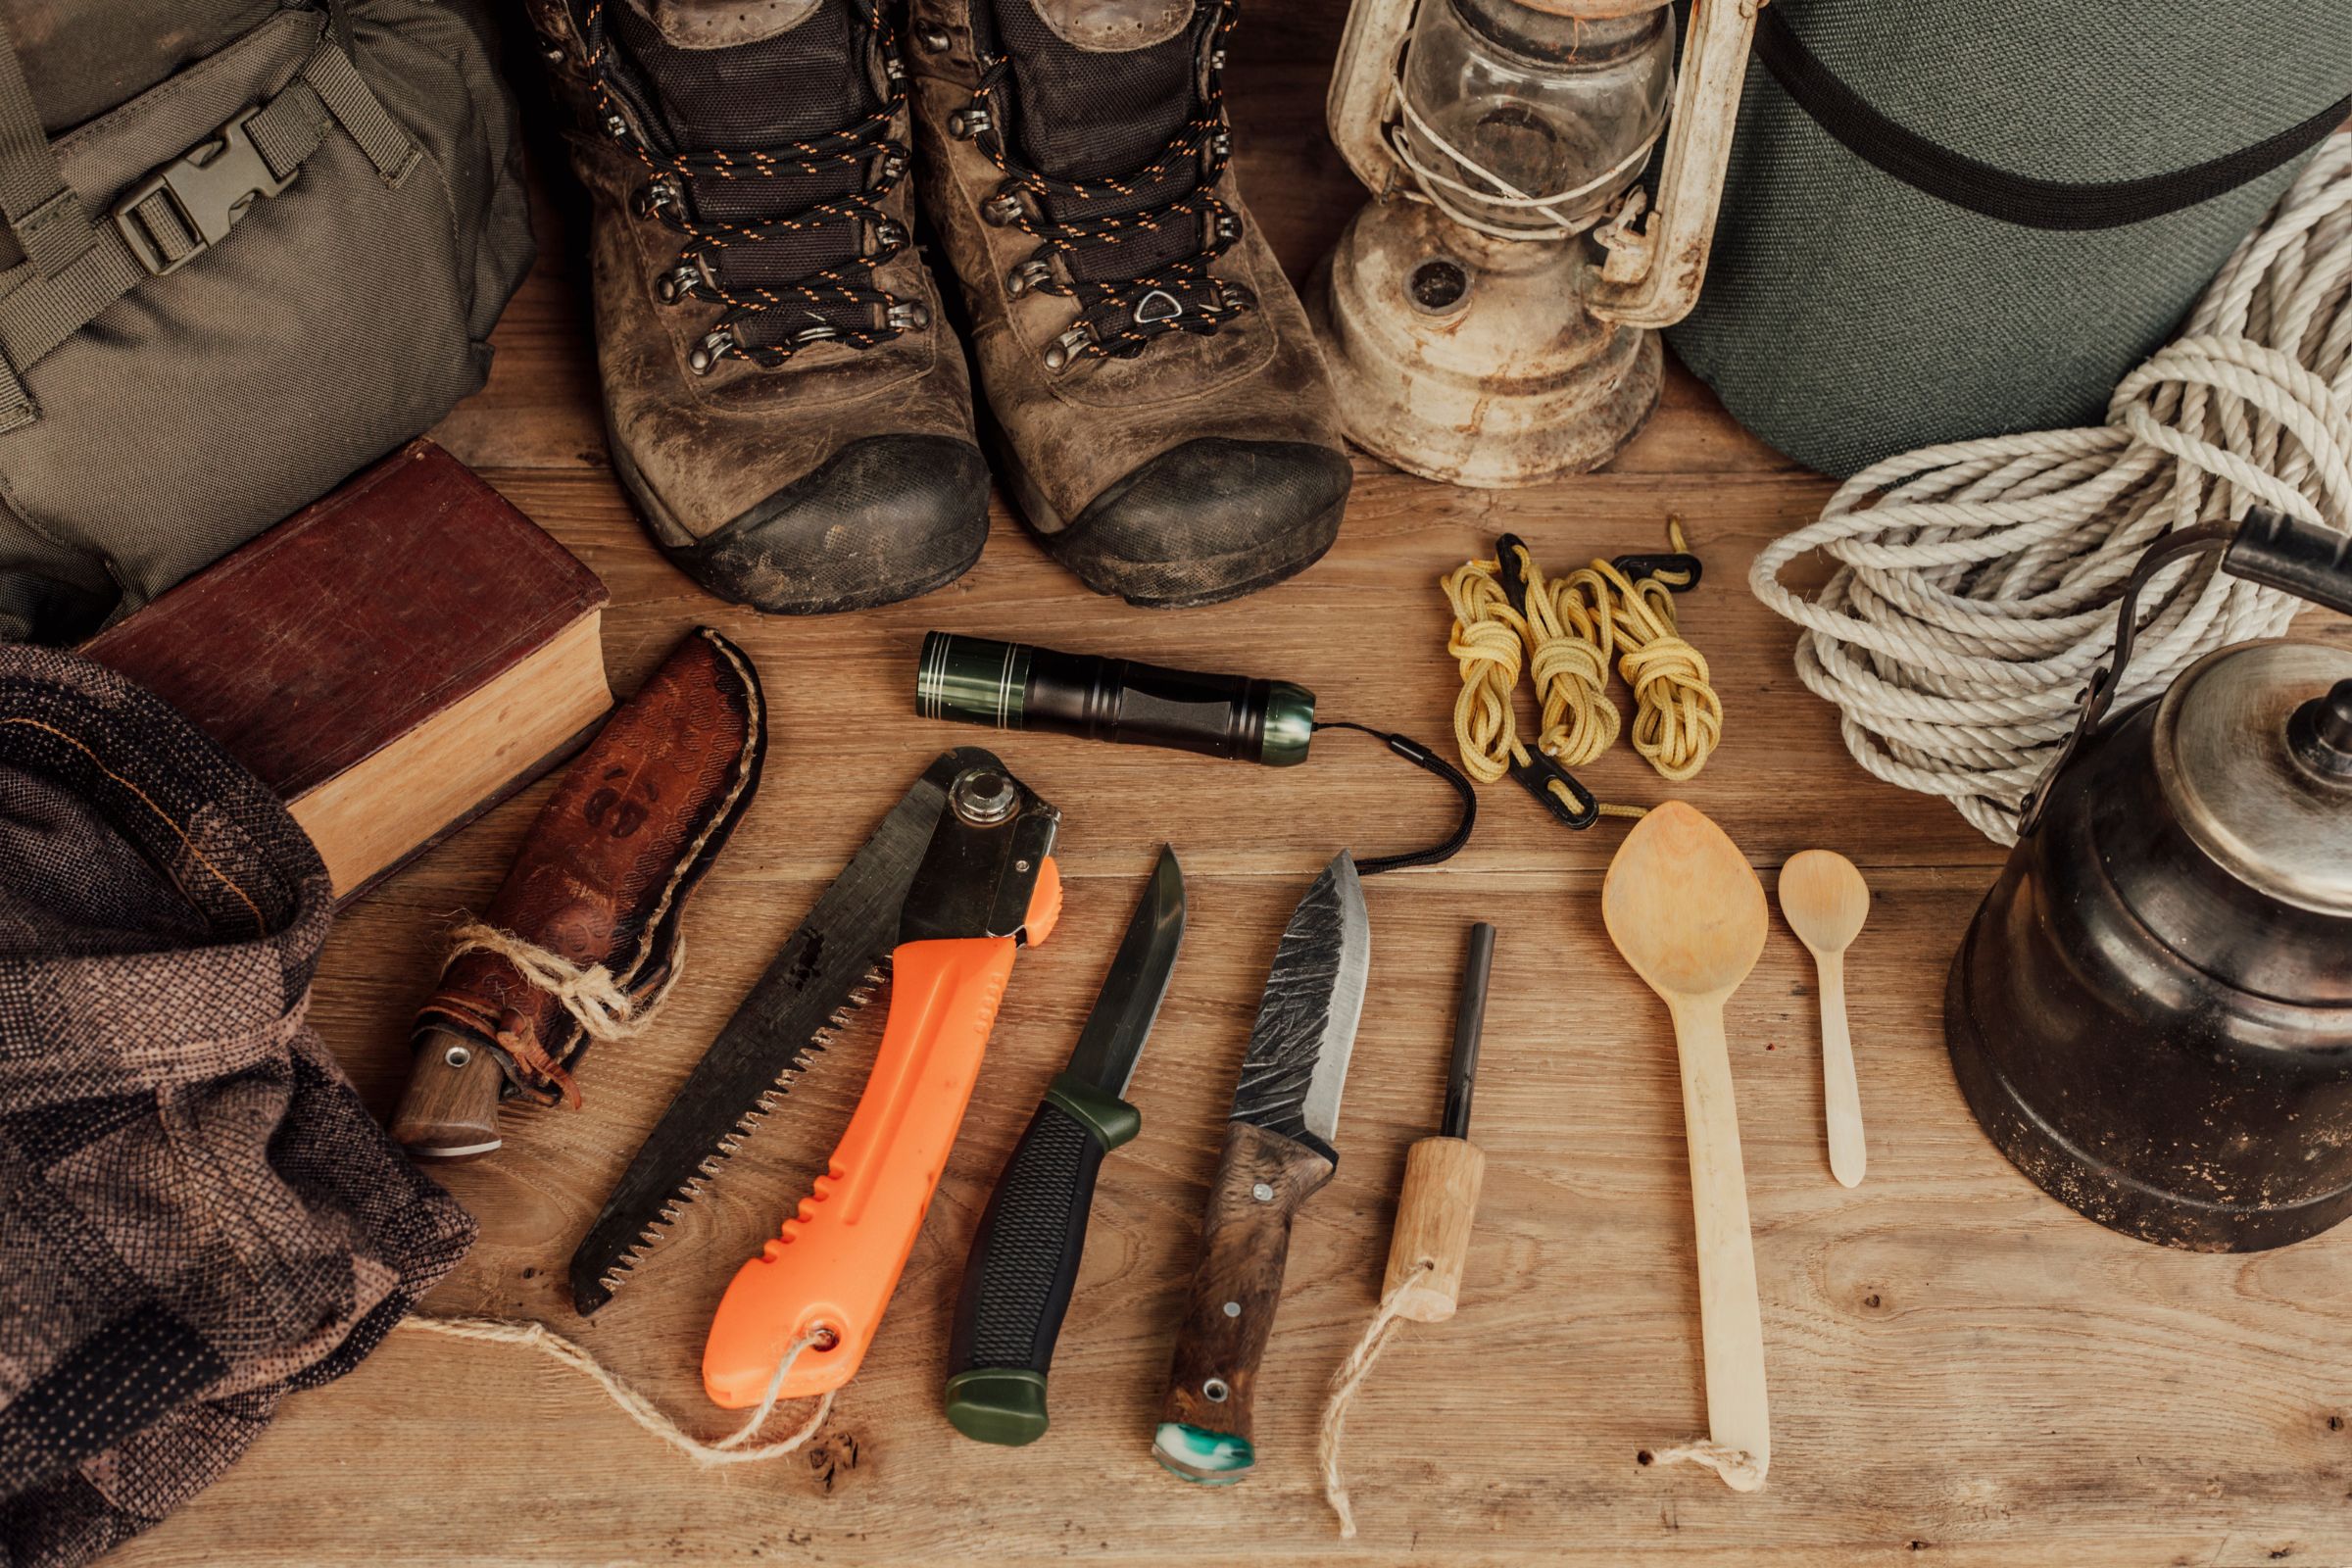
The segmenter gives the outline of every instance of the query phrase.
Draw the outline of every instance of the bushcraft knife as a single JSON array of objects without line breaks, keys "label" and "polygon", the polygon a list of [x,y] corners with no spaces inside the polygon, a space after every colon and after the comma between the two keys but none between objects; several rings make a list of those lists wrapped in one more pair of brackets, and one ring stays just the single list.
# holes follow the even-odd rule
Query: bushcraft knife
[{"label": "bushcraft knife", "polygon": [[903,1269],[958,1126],[1020,941],[1044,941],[1059,908],[1059,877],[1051,857],[1059,815],[984,750],[961,747],[939,756],[822,896],[666,1109],[570,1261],[575,1303],[584,1315],[607,1300],[684,1202],[698,1196],[793,1075],[888,975],[891,1003],[883,1038],[852,1122],[794,1216],[735,1275],[716,1310],[703,1362],[706,1392],[727,1408],[759,1404],[791,1344],[815,1335],[816,1347],[793,1364],[778,1396],[795,1398],[835,1390],[856,1372]]},{"label": "bushcraft knife", "polygon": [[1137,1136],[1142,1117],[1123,1098],[1168,984],[1182,942],[1186,910],[1184,878],[1173,851],[1164,846],[1067,1065],[1054,1077],[999,1179],[976,1232],[956,1304],[945,1396],[949,1420],[969,1438],[1012,1446],[1033,1442],[1047,1430],[1047,1375],[1080,1264],[1099,1167],[1105,1153]]},{"label": "bushcraft knife", "polygon": [[1237,1482],[1254,1464],[1251,1425],[1254,1381],[1280,1298],[1293,1219],[1304,1200],[1328,1182],[1337,1166],[1332,1141],[1367,981],[1370,952],[1368,924],[1355,863],[1345,851],[1329,863],[1290,917],[1272,964],[1237,1087],[1223,1150],[1204,1216],[1200,1257],[1193,1280],[1153,1450],[1163,1465],[1188,1479],[1215,1485]]}]

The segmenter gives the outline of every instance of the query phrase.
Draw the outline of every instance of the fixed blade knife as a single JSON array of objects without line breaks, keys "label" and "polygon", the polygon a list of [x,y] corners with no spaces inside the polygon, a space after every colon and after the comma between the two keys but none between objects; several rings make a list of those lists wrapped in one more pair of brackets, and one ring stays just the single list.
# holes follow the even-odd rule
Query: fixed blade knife
[{"label": "fixed blade knife", "polygon": [[1329,863],[1294,911],[1278,946],[1243,1065],[1221,1156],[1204,1216],[1200,1256],[1190,1290],[1152,1452],[1164,1466],[1189,1480],[1220,1485],[1238,1481],[1255,1462],[1251,1433],[1253,1387],[1281,1294],[1293,1220],[1302,1203],[1332,1178],[1338,1160],[1332,1142],[1369,972],[1370,933],[1355,864],[1345,851]]},{"label": "fixed blade knife", "polygon": [[974,1236],[956,1308],[945,1397],[949,1420],[969,1438],[1010,1446],[1033,1442],[1047,1430],[1047,1375],[1080,1264],[1099,1168],[1105,1153],[1137,1136],[1142,1117],[1123,1098],[1158,1010],[1181,947],[1186,911],[1184,880],[1173,850],[1163,847],[1067,1066],[1055,1076],[1001,1174]]}]

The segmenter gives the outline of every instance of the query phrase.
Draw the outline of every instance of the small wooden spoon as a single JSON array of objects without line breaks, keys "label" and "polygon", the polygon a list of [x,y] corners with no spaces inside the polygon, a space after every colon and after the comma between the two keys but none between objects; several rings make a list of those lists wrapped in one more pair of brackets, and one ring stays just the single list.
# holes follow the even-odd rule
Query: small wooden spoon
[{"label": "small wooden spoon", "polygon": [[1759,959],[1769,917],[1761,884],[1739,849],[1711,820],[1690,806],[1673,801],[1649,812],[1632,829],[1611,863],[1602,892],[1604,921],[1610,937],[1630,965],[1668,1005],[1676,1030],[1686,1115],[1696,1235],[1710,1436],[1717,1448],[1733,1450],[1716,1469],[1738,1491],[1760,1489],[1769,1460],[1769,1424],[1758,1291],[1722,1006]]},{"label": "small wooden spoon", "polygon": [[1781,869],[1777,889],[1783,917],[1816,959],[1822,1024],[1826,1117],[1831,1168],[1837,1180],[1848,1189],[1858,1185],[1866,1172],[1866,1147],[1844,995],[1843,955],[1863,927],[1870,905],[1870,892],[1860,872],[1847,858],[1834,852],[1814,850],[1793,855]]}]

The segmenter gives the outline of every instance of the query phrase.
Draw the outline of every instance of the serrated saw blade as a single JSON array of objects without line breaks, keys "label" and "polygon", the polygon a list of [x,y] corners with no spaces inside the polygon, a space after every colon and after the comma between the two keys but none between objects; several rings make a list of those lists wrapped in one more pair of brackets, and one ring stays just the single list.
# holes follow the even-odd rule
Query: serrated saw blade
[{"label": "serrated saw blade", "polygon": [[795,1077],[880,982],[895,945],[907,893],[937,827],[949,784],[966,768],[1003,766],[984,749],[959,747],[935,759],[813,906],[701,1060],[638,1152],[570,1260],[569,1277],[575,1307],[584,1316],[603,1306],[687,1202],[693,1200]]}]

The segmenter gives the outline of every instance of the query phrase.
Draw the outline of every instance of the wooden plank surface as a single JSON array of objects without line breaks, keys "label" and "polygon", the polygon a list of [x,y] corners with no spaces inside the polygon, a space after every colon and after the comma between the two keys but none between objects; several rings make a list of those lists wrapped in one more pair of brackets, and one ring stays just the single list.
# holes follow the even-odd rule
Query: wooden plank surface
[{"label": "wooden plank surface", "polygon": [[[1782,925],[1728,1010],[1763,1303],[1776,1451],[1768,1491],[1750,1496],[1644,1456],[1704,1429],[1689,1190],[1670,1026],[1600,931],[1597,889],[1618,830],[1568,835],[1506,787],[1485,791],[1477,839],[1451,866],[1368,883],[1376,966],[1341,1125],[1339,1176],[1304,1211],[1259,1397],[1261,1471],[1231,1491],[1187,1487],[1147,1454],[1222,1116],[1276,933],[1315,866],[1341,844],[1373,854],[1441,836],[1451,798],[1363,739],[1326,735],[1308,766],[1282,772],[1040,736],[997,737],[1004,759],[1063,811],[1068,910],[1054,940],[1021,959],[961,1139],[884,1331],[815,1445],[779,1465],[704,1470],[649,1439],[583,1380],[519,1349],[398,1334],[354,1376],[299,1397],[225,1479],[113,1560],[129,1565],[962,1561],[1613,1563],[1644,1551],[1697,1563],[2242,1564],[2352,1562],[2352,1235],[2246,1258],[2180,1255],[2115,1237],[2041,1197],[1991,1149],[1958,1099],[1940,1043],[1943,970],[2000,857],[1950,810],[1868,779],[1790,669],[1791,637],[1740,586],[1757,546],[1813,516],[1831,489],[1743,434],[1678,369],[1657,416],[1608,472],[1515,495],[1453,492],[1363,463],[1340,546],[1304,578],[1240,604],[1174,615],[1140,612],[1083,594],[1002,513],[980,567],[929,600],[846,619],[768,621],[703,597],[648,546],[608,476],[570,216],[542,200],[543,261],[500,328],[494,377],[439,433],[608,580],[607,662],[626,692],[690,625],[715,623],[754,653],[771,698],[776,740],[761,796],[688,918],[689,981],[646,1037],[589,1058],[584,1112],[513,1116],[506,1150],[448,1178],[482,1222],[481,1244],[425,1309],[537,1319],[574,1337],[694,1431],[730,1427],[699,1391],[700,1342],[719,1287],[805,1191],[854,1105],[881,1008],[813,1069],[615,1302],[588,1324],[568,1310],[564,1259],[654,1117],[808,904],[934,752],[990,736],[909,716],[914,648],[933,625],[1288,677],[1316,689],[1324,711],[1443,741],[1455,688],[1437,575],[1512,528],[1550,564],[1658,545],[1669,513],[1686,518],[1710,569],[1685,623],[1713,665],[1729,716],[1723,750],[1683,795],[1715,817],[1762,869],[1808,846],[1838,848],[1865,869],[1877,900],[1848,970],[1871,1175],[1848,1193],[1827,1171],[1811,961]],[[1188,947],[1134,1091],[1146,1131],[1105,1165],[1083,1273],[1053,1378],[1053,1431],[1034,1448],[999,1451],[958,1439],[939,1412],[948,1309],[986,1189],[1075,1034],[1156,843],[1175,842],[1192,880]],[[1405,1146],[1435,1125],[1463,931],[1481,917],[1501,928],[1474,1133],[1490,1162],[1458,1317],[1402,1332],[1351,1417],[1347,1456],[1362,1536],[1343,1547],[1321,1499],[1312,1447],[1324,1386],[1374,1304]],[[343,919],[328,949],[312,1014],[372,1106],[389,1111],[447,917],[486,901],[548,787],[543,784],[437,850]],[[1318,125],[1341,5],[1255,9],[1233,73],[1246,187],[1295,270],[1327,246],[1358,196]],[[1668,791],[1623,747],[1586,774],[1605,798],[1651,804]]]}]

